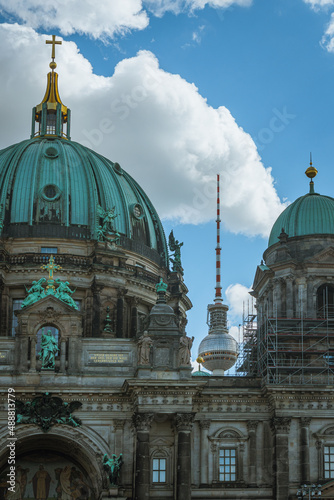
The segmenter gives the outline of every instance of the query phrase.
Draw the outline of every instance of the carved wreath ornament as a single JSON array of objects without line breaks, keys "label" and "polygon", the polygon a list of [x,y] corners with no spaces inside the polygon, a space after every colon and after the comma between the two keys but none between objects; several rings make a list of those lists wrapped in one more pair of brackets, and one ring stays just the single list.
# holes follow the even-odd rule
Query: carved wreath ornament
[{"label": "carved wreath ornament", "polygon": [[16,401],[16,418],[17,424],[33,424],[42,428],[43,432],[47,432],[53,425],[58,424],[68,425],[73,427],[77,427],[81,425],[81,420],[73,416],[72,413],[82,407],[82,403],[77,401],[69,403],[65,402],[59,397],[53,397],[50,393],[46,393],[36,397],[30,402],[25,403],[21,401]]}]

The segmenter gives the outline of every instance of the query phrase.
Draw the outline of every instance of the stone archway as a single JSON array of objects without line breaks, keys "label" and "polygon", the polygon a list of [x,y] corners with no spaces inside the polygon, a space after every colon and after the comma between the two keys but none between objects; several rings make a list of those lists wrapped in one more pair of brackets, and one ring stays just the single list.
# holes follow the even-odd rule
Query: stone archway
[{"label": "stone archway", "polygon": [[[22,499],[36,500],[37,482],[39,478],[39,488],[47,492],[47,498],[62,498],[62,491],[70,490],[72,496],[66,497],[75,500],[99,500],[102,491],[108,489],[108,482],[102,466],[103,455],[108,452],[106,443],[98,436],[92,435],[89,430],[77,429],[59,425],[55,425],[48,433],[44,433],[36,425],[25,425],[16,429],[16,480],[23,482],[24,495]],[[0,482],[1,486],[6,476],[7,460],[8,455],[7,440],[0,437],[0,442],[5,443],[0,446]],[[2,494],[6,490],[2,489]]]}]

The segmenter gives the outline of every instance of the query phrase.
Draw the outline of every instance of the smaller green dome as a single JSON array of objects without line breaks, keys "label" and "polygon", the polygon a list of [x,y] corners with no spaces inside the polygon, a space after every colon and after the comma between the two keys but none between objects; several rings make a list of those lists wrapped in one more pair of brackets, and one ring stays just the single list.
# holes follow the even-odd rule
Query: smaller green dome
[{"label": "smaller green dome", "polygon": [[318,194],[313,192],[313,186],[311,186],[310,193],[298,198],[282,212],[274,224],[269,237],[268,247],[269,247],[279,242],[279,237],[283,228],[285,233],[290,237],[326,234],[334,235],[334,198]]}]

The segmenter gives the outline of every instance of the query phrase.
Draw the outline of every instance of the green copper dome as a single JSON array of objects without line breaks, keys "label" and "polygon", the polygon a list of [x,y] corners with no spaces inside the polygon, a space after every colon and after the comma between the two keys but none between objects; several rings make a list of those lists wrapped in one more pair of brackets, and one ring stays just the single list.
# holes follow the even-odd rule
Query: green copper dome
[{"label": "green copper dome", "polygon": [[52,44],[52,57],[45,95],[41,103],[32,110],[31,138],[0,151],[0,236],[19,238],[61,238],[103,241],[140,254],[164,266],[168,267],[168,252],[164,232],[158,216],[152,204],[140,186],[119,165],[70,139],[70,110],[61,101],[58,89],[58,75],[55,71],[55,44],[62,44],[53,37],[51,41],[45,42]]},{"label": "green copper dome", "polygon": [[166,265],[168,252],[164,232],[158,216],[151,202],[139,185],[121,167],[93,151],[75,142],[61,138],[44,136],[23,141],[0,151],[0,234],[6,237],[35,237],[85,239],[98,240],[98,229],[102,227],[101,211],[112,210],[115,206],[113,224],[119,236],[119,245],[151,258],[160,264]]},{"label": "green copper dome", "polygon": [[269,247],[279,242],[279,236],[284,228],[285,233],[290,237],[310,235],[330,234],[334,236],[334,198],[318,194],[313,192],[313,183],[311,183],[311,188],[309,193],[297,199],[282,212],[273,226],[269,239],[268,245]]}]

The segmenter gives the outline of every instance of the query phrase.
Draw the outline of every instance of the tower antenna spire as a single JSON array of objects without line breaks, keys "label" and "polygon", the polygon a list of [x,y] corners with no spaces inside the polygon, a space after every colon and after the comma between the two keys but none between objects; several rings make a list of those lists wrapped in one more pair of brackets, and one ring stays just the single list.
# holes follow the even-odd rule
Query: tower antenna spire
[{"label": "tower antenna spire", "polygon": [[220,216],[220,177],[217,173],[217,217],[216,221],[217,225],[217,233],[216,256],[216,278],[215,297],[214,301],[217,305],[217,303],[222,303],[222,296],[221,289],[222,291],[221,282],[221,256],[220,233],[220,225],[221,221]]}]

